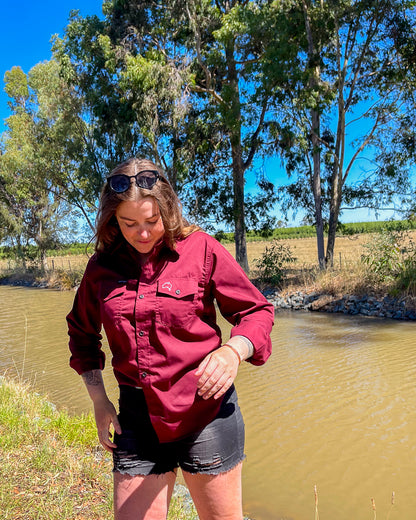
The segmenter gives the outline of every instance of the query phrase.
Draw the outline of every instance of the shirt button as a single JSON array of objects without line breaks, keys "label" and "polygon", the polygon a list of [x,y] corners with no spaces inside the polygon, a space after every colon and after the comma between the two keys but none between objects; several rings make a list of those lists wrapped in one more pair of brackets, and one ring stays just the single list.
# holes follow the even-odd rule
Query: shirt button
[{"label": "shirt button", "polygon": [[178,295],[180,294],[180,290],[178,289],[174,292]]},{"label": "shirt button", "polygon": [[144,297],[143,293],[142,295],[141,293],[139,296],[140,299],[143,299]]},{"label": "shirt button", "polygon": [[146,378],[148,374],[146,372],[142,372],[141,375],[141,376],[144,380]]},{"label": "shirt button", "polygon": [[142,331],[140,331],[139,334],[140,337],[144,336],[144,332]]}]

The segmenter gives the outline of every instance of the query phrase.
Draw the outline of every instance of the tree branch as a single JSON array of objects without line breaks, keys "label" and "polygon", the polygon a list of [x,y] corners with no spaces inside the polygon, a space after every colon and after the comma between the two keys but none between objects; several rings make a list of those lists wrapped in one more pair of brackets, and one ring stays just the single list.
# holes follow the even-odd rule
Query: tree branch
[{"label": "tree branch", "polygon": [[370,132],[360,146],[356,152],[355,152],[346,169],[342,181],[344,183],[357,157],[367,145],[370,141],[374,133],[378,126],[381,119],[381,115],[379,113],[374,124]]},{"label": "tree branch", "polygon": [[222,104],[226,104],[224,100],[216,91],[212,89],[208,89],[197,85],[190,85],[189,88],[191,91],[201,93],[206,93],[211,95],[218,103]]},{"label": "tree branch", "polygon": [[263,127],[268,104],[267,99],[263,103],[261,115],[260,116],[258,125],[256,129],[251,138],[251,143],[249,152],[246,160],[243,165],[244,170],[248,169],[251,164],[259,145],[257,139]]}]

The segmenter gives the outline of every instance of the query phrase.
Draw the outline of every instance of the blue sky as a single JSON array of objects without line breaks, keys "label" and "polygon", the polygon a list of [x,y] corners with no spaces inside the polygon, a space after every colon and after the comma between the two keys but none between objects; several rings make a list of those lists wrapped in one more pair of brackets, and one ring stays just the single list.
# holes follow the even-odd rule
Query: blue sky
[{"label": "blue sky", "polygon": [[0,77],[1,81],[0,104],[0,133],[4,131],[4,120],[9,114],[7,102],[8,98],[4,91],[4,74],[14,66],[20,66],[26,74],[35,65],[40,62],[51,58],[51,45],[50,41],[53,34],[63,34],[63,30],[67,24],[70,11],[77,9],[84,15],[102,15],[102,0],[42,0],[38,3],[31,0],[3,0],[0,19]]},{"label": "blue sky", "polygon": [[[4,91],[4,74],[14,66],[20,66],[26,74],[35,65],[40,62],[51,58],[51,37],[55,34],[63,34],[71,10],[79,10],[82,16],[91,15],[102,15],[102,0],[42,0],[38,2],[26,0],[15,1],[3,0],[0,21],[0,77],[1,81],[0,98],[0,135],[5,129],[4,120],[10,114],[7,103],[8,97]],[[286,177],[281,167],[279,159],[269,159],[264,164],[266,176],[273,182],[284,183]],[[343,222],[352,222],[376,220],[374,213],[365,210],[345,212],[342,218]],[[248,177],[247,188],[251,192],[255,190],[254,175]],[[382,212],[378,219],[384,220],[392,216],[392,212]],[[292,224],[298,224],[302,216],[300,213],[292,219]]]}]

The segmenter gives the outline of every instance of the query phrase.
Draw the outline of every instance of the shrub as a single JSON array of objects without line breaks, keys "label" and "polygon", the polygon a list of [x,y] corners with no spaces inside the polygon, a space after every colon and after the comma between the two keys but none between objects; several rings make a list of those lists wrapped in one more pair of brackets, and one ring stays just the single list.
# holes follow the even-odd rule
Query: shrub
[{"label": "shrub", "polygon": [[372,275],[379,281],[387,281],[394,282],[390,292],[396,295],[404,292],[413,296],[416,295],[416,246],[405,231],[385,231],[373,237],[372,241],[364,245],[369,253],[362,255],[361,261],[366,264]]},{"label": "shrub", "polygon": [[393,277],[403,269],[403,250],[401,244],[403,241],[403,235],[399,232],[390,232],[385,231],[374,236],[371,241],[367,243],[363,246],[368,252],[362,255],[361,259],[363,263],[367,265],[371,271],[377,275],[382,279]]},{"label": "shrub", "polygon": [[278,287],[284,279],[284,272],[283,268],[285,264],[292,263],[296,261],[289,246],[282,243],[278,239],[274,239],[265,249],[261,257],[255,260],[255,265],[258,271],[258,278],[261,283],[270,284]]}]

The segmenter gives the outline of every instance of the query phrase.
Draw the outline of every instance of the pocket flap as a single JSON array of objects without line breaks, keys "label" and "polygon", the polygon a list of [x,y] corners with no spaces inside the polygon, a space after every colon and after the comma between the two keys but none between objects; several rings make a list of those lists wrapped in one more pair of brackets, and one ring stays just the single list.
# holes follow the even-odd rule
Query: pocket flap
[{"label": "pocket flap", "polygon": [[197,281],[190,279],[162,279],[158,281],[158,286],[157,293],[170,296],[174,298],[182,298],[193,295],[197,292]]}]

